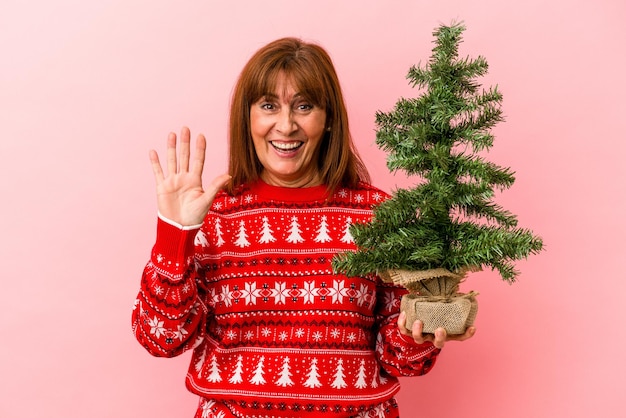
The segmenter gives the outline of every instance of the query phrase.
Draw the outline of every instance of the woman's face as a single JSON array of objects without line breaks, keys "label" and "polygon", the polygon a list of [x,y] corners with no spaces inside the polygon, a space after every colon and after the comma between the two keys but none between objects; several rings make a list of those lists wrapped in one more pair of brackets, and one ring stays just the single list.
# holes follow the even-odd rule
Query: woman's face
[{"label": "woman's face", "polygon": [[317,165],[320,146],[326,127],[326,109],[315,106],[298,92],[285,74],[281,72],[274,92],[269,92],[252,105],[250,111],[251,132],[256,153],[263,167],[261,177],[267,184],[289,187],[307,187],[321,184]]}]

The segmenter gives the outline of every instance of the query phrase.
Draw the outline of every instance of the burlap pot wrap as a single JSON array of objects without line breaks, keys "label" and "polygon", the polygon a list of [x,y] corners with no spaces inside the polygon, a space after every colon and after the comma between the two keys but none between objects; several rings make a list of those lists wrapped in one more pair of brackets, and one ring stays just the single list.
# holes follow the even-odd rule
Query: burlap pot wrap
[{"label": "burlap pot wrap", "polygon": [[412,293],[403,296],[400,309],[406,313],[407,318],[406,323],[406,327],[410,330],[414,321],[418,319],[424,323],[423,333],[433,333],[437,328],[441,327],[445,329],[449,335],[463,334],[467,328],[473,324],[477,314],[477,304],[475,291],[465,294],[458,294],[450,298],[427,296],[422,296]]},{"label": "burlap pot wrap", "polygon": [[458,293],[459,284],[464,280],[468,272],[481,270],[480,268],[472,267],[464,267],[459,271],[453,272],[443,268],[439,268],[424,270],[415,270],[393,269],[386,270],[378,273],[383,281],[403,286],[411,292],[426,296],[441,296],[450,297]]},{"label": "burlap pot wrap", "polygon": [[416,282],[427,281],[431,279],[442,278],[450,279],[453,281],[459,282],[464,278],[466,271],[455,273],[443,268],[434,268],[436,269],[420,270],[391,269],[380,272],[380,277],[385,281],[406,287]]}]

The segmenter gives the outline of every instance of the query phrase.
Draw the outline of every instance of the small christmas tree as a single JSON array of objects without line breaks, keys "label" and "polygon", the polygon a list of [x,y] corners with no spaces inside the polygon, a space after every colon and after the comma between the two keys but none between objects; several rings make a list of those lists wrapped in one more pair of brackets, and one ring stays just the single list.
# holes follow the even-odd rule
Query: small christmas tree
[{"label": "small christmas tree", "polygon": [[[434,31],[435,43],[430,60],[425,66],[412,66],[407,75],[411,85],[423,89],[419,97],[399,100],[391,113],[376,112],[376,144],[388,153],[387,166],[392,171],[402,170],[421,179],[413,188],[396,190],[390,199],[377,206],[371,223],[353,225],[350,229],[359,251],[338,254],[333,261],[334,270],[350,275],[380,274],[382,278],[405,286],[411,293],[403,299],[403,309],[410,305],[414,311],[424,308],[414,304],[424,302],[440,312],[446,305],[455,311],[461,308],[466,316],[459,325],[451,326],[449,316],[457,313],[446,313],[439,323],[429,324],[430,314],[423,318],[419,312],[413,318],[408,311],[407,328],[417,318],[424,320],[424,332],[430,332],[442,325],[451,333],[462,333],[473,321],[476,311],[474,294],[458,294],[458,285],[468,272],[487,267],[497,270],[505,281],[512,282],[518,277],[513,262],[542,250],[542,241],[529,230],[517,228],[516,217],[492,201],[495,189],[502,190],[509,188],[514,182],[514,172],[485,160],[479,153],[489,149],[495,140],[489,130],[503,119],[501,108],[502,96],[496,86],[484,91],[474,79],[487,73],[488,65],[484,57],[459,59],[458,50],[465,27],[461,22],[447,26],[442,25]],[[452,306],[460,302],[464,307]]]}]

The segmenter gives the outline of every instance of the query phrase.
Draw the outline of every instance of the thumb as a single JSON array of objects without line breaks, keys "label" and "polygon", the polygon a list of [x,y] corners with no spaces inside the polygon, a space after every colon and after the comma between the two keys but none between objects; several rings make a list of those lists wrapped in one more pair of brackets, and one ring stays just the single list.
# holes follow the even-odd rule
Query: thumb
[{"label": "thumb", "polygon": [[210,182],[205,191],[208,198],[212,201],[215,196],[222,188],[226,186],[231,179],[233,177],[226,173],[216,177]]}]

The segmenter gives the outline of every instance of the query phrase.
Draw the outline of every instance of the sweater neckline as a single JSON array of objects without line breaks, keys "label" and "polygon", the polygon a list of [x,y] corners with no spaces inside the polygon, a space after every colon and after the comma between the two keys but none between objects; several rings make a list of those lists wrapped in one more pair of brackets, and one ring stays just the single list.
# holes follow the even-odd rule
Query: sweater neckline
[{"label": "sweater neckline", "polygon": [[264,198],[268,198],[275,201],[293,202],[316,201],[327,199],[328,190],[326,185],[322,185],[307,187],[297,187],[293,188],[280,186],[271,185],[260,179],[251,185],[252,190]]}]

